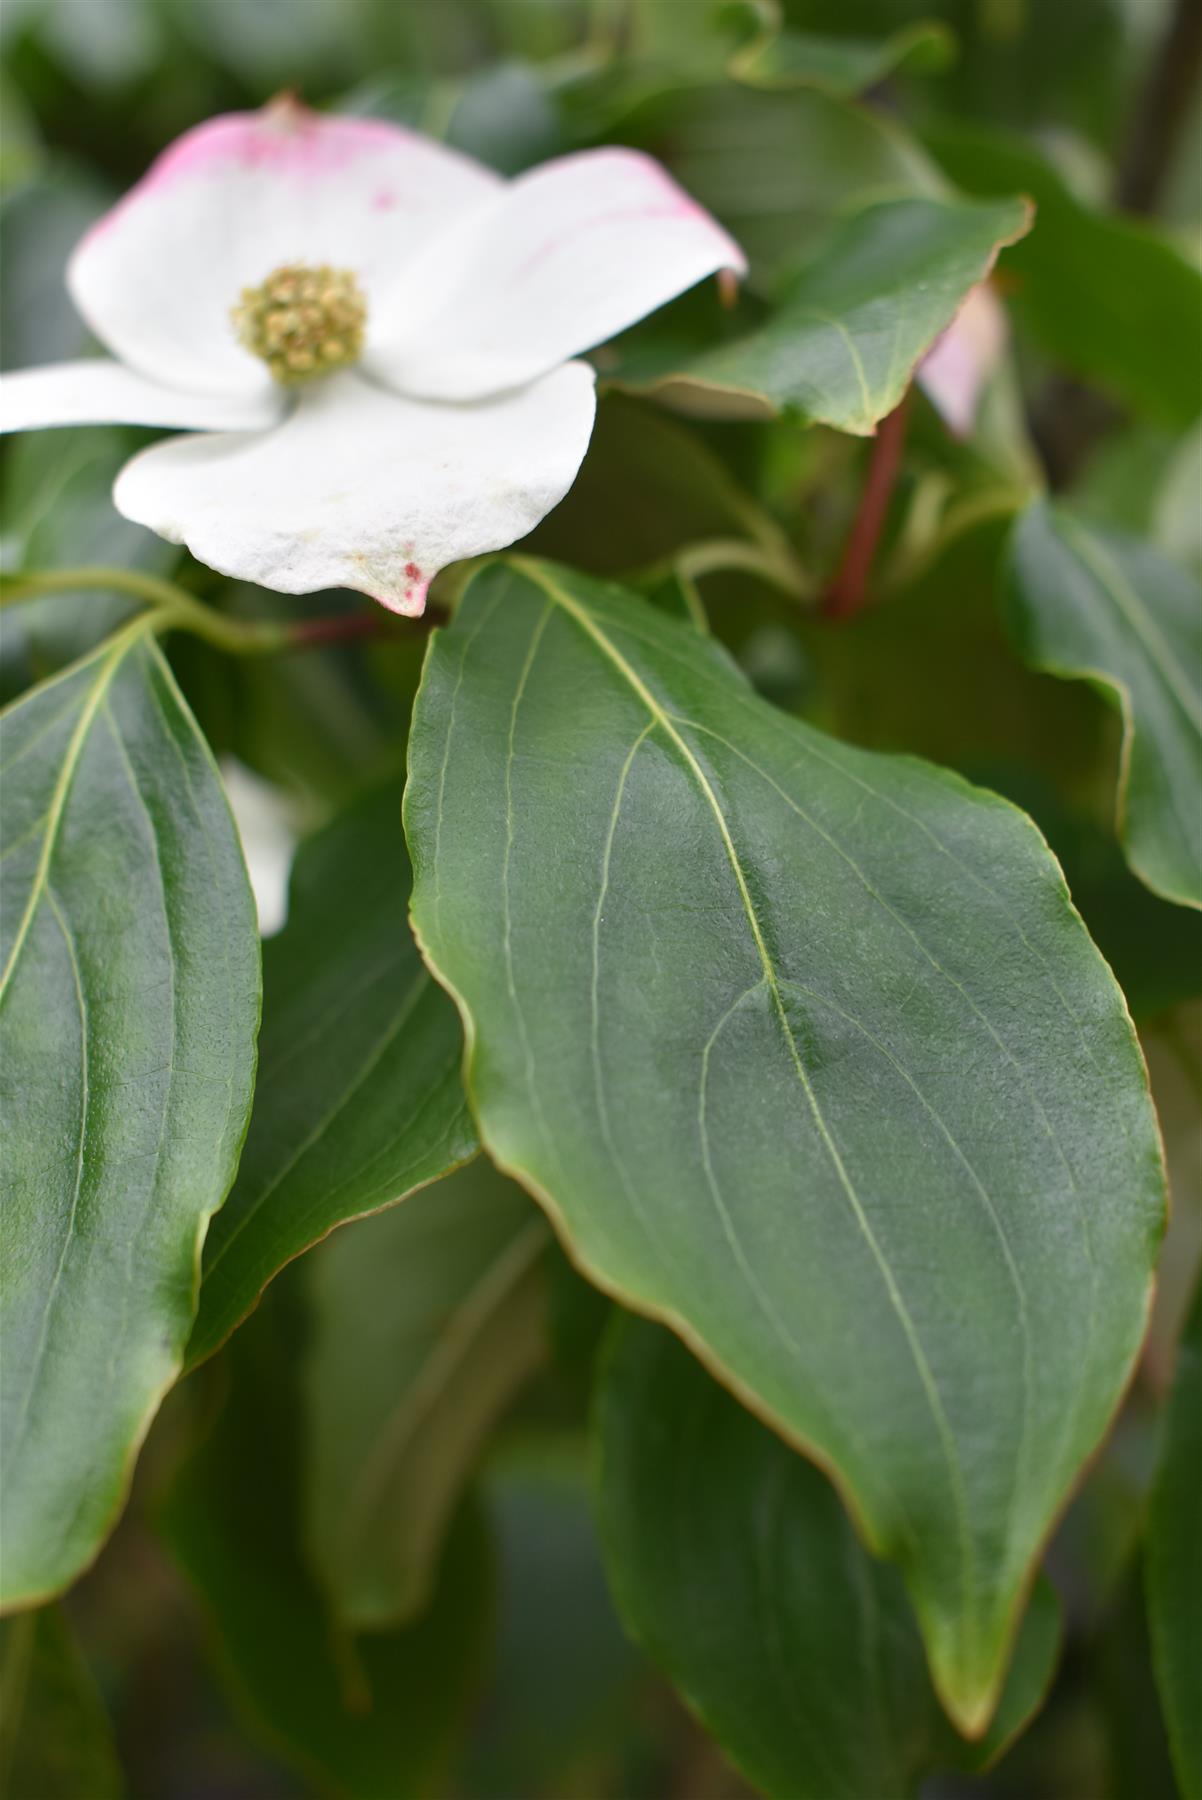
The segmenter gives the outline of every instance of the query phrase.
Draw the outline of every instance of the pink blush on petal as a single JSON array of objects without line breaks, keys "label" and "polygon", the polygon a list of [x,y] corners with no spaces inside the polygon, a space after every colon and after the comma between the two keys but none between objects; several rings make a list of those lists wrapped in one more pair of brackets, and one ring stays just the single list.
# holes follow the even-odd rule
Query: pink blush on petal
[{"label": "pink blush on petal", "polygon": [[[366,156],[382,153],[416,141],[405,129],[380,120],[352,119],[319,114],[293,101],[273,103],[256,113],[220,115],[182,135],[153,162],[144,177],[91,228],[84,241],[101,235],[119,220],[127,206],[153,193],[170,189],[180,182],[236,170],[247,172],[265,171],[310,182],[337,175]],[[395,204],[395,196],[383,189],[374,204],[388,206]]]},{"label": "pink blush on petal", "polygon": [[404,585],[399,592],[394,589],[390,594],[368,589],[369,597],[395,614],[417,618],[424,612],[430,578],[424,576],[419,566],[410,560],[403,568]]},{"label": "pink blush on petal", "polygon": [[965,437],[971,435],[983,390],[1004,352],[1008,335],[1005,311],[986,282],[972,288],[959,311],[919,365],[916,378],[954,436]]},{"label": "pink blush on petal", "polygon": [[411,141],[411,134],[382,121],[348,119],[318,114],[294,102],[285,107],[266,107],[261,113],[223,115],[185,135],[156,159],[145,180],[157,184],[204,172],[214,167],[265,168],[312,178],[342,171],[365,155]]}]

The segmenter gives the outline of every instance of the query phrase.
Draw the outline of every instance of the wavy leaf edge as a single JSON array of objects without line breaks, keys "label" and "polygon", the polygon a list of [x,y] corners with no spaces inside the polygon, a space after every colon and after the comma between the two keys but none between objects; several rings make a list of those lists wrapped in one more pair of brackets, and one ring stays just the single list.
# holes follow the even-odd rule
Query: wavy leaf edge
[{"label": "wavy leaf edge", "polygon": [[[714,1379],[830,1481],[867,1550],[879,1559],[883,1553],[849,1480],[817,1444],[794,1431],[724,1364],[683,1316],[608,1279],[576,1247],[558,1202],[522,1165],[499,1154],[485,1126],[476,1095],[474,1072],[478,1035],[475,1017],[466,999],[435,959],[414,917],[410,903],[410,926],[427,969],[456,1005],[464,1031],[463,1085],[484,1152],[500,1171],[523,1186],[546,1215],[569,1263],[584,1279],[619,1305],[672,1331]],[[932,1681],[940,1701],[960,1733],[971,1742],[984,1736],[997,1709],[1021,1623],[1048,1547],[1089,1472],[1092,1461],[1110,1434],[1134,1378],[1150,1322],[1156,1289],[1155,1257],[1145,1284],[1141,1328],[1104,1427],[1090,1456],[1085,1458],[1051,1519],[1012,1604],[993,1680],[972,1706],[965,1706],[930,1662],[930,1646],[922,1633]],[[1054,851],[1031,816],[1005,797],[971,782],[953,770],[916,755],[889,755],[884,758],[919,768],[958,790],[1013,814],[1043,851],[1057,884],[1060,903],[1093,945]],[[557,573],[573,574],[566,566],[508,553],[484,561],[472,571],[462,593],[490,568],[506,567],[532,581],[572,617],[579,611],[556,584]],[[1151,1108],[1151,1087],[1146,1061],[1126,998],[1105,959],[1094,947],[1116,994],[1142,1076],[1142,1088]],[[1167,1226],[1168,1200],[1163,1140],[1153,1107],[1159,1158],[1161,1205],[1157,1252]],[[415,709],[426,687],[433,652],[443,630],[432,631],[415,700]],[[407,777],[402,805],[403,822],[407,833],[411,783]]]},{"label": "wavy leaf edge", "polygon": [[[232,1190],[250,1122],[258,1063],[258,1035],[262,1018],[262,976],[260,956],[257,1009],[253,1032],[249,1090],[240,1129],[232,1145],[227,1179],[218,1201],[199,1218],[191,1253],[190,1307],[186,1321],[171,1343],[173,1368],[150,1396],[128,1443],[113,1486],[113,1499],[104,1516],[103,1529],[92,1552],[67,1578],[38,1592],[0,1599],[0,1616],[18,1615],[55,1601],[94,1567],[124,1512],[130,1496],[138,1461],[152,1425],[168,1394],[187,1372],[186,1347],[198,1310],[204,1245],[210,1225]],[[229,816],[230,828],[240,848],[241,841],[217,760],[156,639],[157,622],[148,614],[139,615],[95,647],[0,708],[0,718],[16,709],[35,691],[41,691],[67,681],[91,663],[111,661],[115,668],[143,642],[156,670],[194,734]],[[242,863],[247,899],[253,913],[253,892],[243,856]],[[15,964],[20,944],[16,945],[11,963]],[[46,835],[52,846],[53,830]]]}]

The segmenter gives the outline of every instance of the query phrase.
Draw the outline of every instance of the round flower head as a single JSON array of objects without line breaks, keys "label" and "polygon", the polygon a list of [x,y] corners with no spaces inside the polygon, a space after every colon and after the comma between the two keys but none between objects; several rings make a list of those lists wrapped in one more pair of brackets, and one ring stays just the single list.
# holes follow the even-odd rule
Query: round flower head
[{"label": "round flower head", "polygon": [[341,585],[362,590],[398,612],[420,614],[431,575],[449,562],[505,546],[529,531],[568,491],[585,452],[594,418],[593,370],[577,357],[714,272],[745,267],[738,246],[647,156],[606,148],[557,159],[510,182],[443,146],[384,122],[324,116],[285,100],[254,114],[221,116],[184,135],[86,236],[69,263],[68,286],[84,318],[111,355],[7,376],[0,386],[0,429],[125,421],[192,432],[142,451],[121,471],[113,495],[118,508],[224,573],[291,593]]},{"label": "round flower head", "polygon": [[367,305],[353,272],[293,265],[274,270],[260,286],[244,288],[238,304],[231,309],[231,319],[242,345],[265,361],[274,379],[287,385],[316,378],[359,360],[363,347]]}]

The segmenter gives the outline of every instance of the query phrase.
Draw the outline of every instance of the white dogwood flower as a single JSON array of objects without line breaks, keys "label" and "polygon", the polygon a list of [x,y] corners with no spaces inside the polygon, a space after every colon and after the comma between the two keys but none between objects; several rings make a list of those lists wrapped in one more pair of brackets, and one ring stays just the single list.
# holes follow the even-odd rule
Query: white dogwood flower
[{"label": "white dogwood flower", "polygon": [[67,283],[82,316],[112,356],[11,373],[0,384],[0,429],[121,422],[191,431],[136,454],[114,484],[117,509],[225,573],[294,594],[336,585],[362,590],[400,613],[420,614],[431,575],[451,561],[506,546],[530,530],[568,492],[587,447],[594,415],[594,371],[577,357],[716,271],[745,267],[739,247],[652,159],[624,148],[567,155],[508,182],[467,157],[384,122],[318,115],[288,100],[256,113],[218,117],[182,136],[82,241],[68,264]]}]

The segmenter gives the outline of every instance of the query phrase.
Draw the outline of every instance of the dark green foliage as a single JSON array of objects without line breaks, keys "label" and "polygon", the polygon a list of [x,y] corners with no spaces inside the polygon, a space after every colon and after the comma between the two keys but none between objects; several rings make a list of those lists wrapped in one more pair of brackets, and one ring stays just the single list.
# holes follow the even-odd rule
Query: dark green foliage
[{"label": "dark green foliage", "polygon": [[[98,424],[0,439],[0,847],[0,1574],[0,1792],[16,1800],[223,1795],[299,1800],[1202,1800],[1201,1303],[1176,1343],[1202,1249],[1202,598],[1201,13],[1194,0],[122,0],[11,0],[0,28],[0,358],[6,371],[97,351],[62,279],[77,238],[189,126],[280,96],[427,135],[511,178],[550,158],[622,144],[652,155],[746,250],[747,280],[708,279],[594,349],[598,415],[576,482],[515,554],[440,572],[423,619],[390,617],[359,592],[283,593],[230,578],[115,511],[112,481],[157,432]],[[296,841],[284,926],[259,945],[247,871]],[[530,446],[507,442],[491,488],[460,495],[464,519],[503,499]],[[146,256],[140,291],[176,305],[175,271]],[[403,461],[378,472],[404,517]],[[367,335],[395,316],[373,287]]]}]

